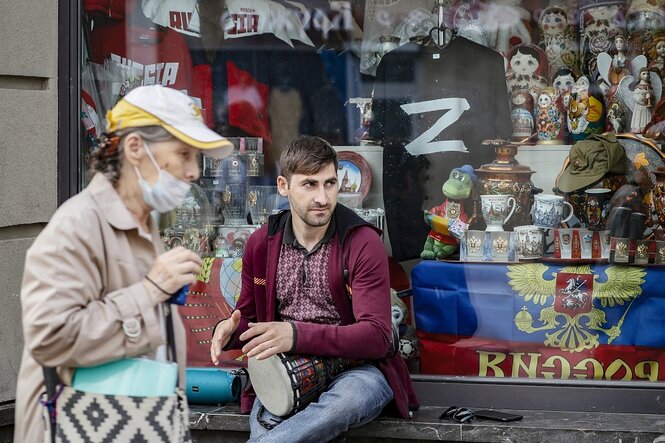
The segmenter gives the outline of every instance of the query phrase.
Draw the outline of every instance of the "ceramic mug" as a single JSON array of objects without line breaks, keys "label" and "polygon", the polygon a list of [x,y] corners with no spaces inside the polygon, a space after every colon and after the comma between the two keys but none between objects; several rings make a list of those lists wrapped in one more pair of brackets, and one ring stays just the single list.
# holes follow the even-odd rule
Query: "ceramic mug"
[{"label": "ceramic mug", "polygon": [[[534,197],[534,204],[532,208],[532,214],[534,225],[544,228],[557,228],[561,223],[565,223],[573,217],[573,209],[572,205],[564,200],[564,197],[550,194],[536,194]],[[563,215],[565,205],[569,208],[569,213],[565,218]]]},{"label": "ceramic mug", "polygon": [[543,253],[543,234],[542,229],[534,225],[527,225],[523,226],[518,226],[514,228],[515,236],[515,249],[518,260],[524,260],[540,258]]},{"label": "ceramic mug", "polygon": [[593,231],[600,231],[605,229],[609,213],[608,206],[612,193],[611,189],[603,188],[594,188],[585,190],[585,203],[584,207],[585,213],[585,219],[587,228]]},{"label": "ceramic mug", "polygon": [[487,226],[486,231],[503,231],[503,224],[508,221],[515,211],[516,203],[514,197],[507,195],[481,195],[481,204],[483,217]]}]

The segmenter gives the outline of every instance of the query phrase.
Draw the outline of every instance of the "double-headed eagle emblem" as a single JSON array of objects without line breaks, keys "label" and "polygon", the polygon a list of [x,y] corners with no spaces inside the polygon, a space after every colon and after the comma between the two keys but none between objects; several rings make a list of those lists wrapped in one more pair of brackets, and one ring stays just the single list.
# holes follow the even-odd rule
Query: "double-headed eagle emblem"
[{"label": "double-headed eagle emblem", "polygon": [[[539,326],[534,326],[534,321],[526,306],[516,315],[514,321],[517,328],[522,331],[528,333],[544,330],[556,330],[545,334],[545,345],[559,348],[572,353],[594,348],[599,345],[599,332],[607,335],[607,345],[620,335],[622,325],[634,301],[639,297],[646,273],[642,267],[609,266],[605,269],[604,276],[592,272],[590,265],[565,267],[558,272],[541,263],[509,265],[507,274],[511,287],[527,302],[546,307],[540,311]],[[618,323],[607,328],[604,308],[620,307],[628,303]]]}]

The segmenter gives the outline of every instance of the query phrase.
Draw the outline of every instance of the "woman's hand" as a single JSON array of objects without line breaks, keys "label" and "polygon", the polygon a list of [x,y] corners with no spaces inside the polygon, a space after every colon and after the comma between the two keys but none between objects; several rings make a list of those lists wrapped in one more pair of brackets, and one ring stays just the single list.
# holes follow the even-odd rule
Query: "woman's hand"
[{"label": "woman's hand", "polygon": [[195,253],[181,246],[163,253],[156,258],[154,263],[147,276],[154,284],[148,281],[144,280],[144,285],[153,299],[157,303],[165,301],[171,298],[169,294],[173,294],[179,290],[184,286],[194,284],[200,268],[202,264],[202,259]]}]

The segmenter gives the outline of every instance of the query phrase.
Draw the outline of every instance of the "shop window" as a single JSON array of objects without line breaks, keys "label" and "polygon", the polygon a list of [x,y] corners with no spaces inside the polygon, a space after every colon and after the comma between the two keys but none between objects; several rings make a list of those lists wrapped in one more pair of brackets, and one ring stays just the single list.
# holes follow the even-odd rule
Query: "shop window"
[{"label": "shop window", "polygon": [[[289,205],[275,193],[278,159],[286,144],[299,134],[319,135],[339,150],[340,201],[386,231],[384,244],[395,261],[421,260],[412,269],[413,298],[393,302],[402,335],[400,349],[415,374],[529,379],[663,381],[665,300],[661,301],[665,247],[660,226],[665,220],[665,161],[661,148],[665,109],[661,100],[665,70],[665,8],[658,2],[645,1],[443,0],[350,1],[207,0],[84,0],[80,143],[86,155],[96,149],[106,111],[138,85],[159,84],[186,92],[199,104],[206,124],[235,143],[234,155],[221,161],[201,158],[201,175],[183,206],[161,218],[165,248],[183,245],[205,256],[205,265],[183,311],[191,337],[189,364],[207,365],[209,331],[218,319],[230,314],[240,292],[241,255],[247,238],[271,214]],[[238,366],[239,353],[228,353],[225,363]]]}]

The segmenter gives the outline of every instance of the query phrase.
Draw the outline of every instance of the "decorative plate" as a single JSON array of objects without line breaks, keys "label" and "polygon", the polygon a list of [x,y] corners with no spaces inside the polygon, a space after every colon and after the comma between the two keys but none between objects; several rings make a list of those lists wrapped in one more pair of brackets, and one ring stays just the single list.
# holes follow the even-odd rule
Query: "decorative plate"
[{"label": "decorative plate", "polygon": [[365,199],[371,186],[372,177],[371,170],[368,163],[360,154],[350,151],[342,151],[337,153],[338,163],[338,171],[339,193],[354,193],[359,192],[362,196],[363,200]]}]

